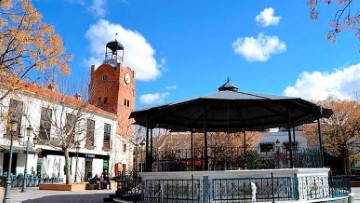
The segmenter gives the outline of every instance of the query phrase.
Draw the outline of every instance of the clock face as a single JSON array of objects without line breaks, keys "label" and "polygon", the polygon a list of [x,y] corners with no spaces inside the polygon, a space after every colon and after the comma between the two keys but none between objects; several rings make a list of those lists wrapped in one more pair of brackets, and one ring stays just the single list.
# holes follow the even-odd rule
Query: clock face
[{"label": "clock face", "polygon": [[129,84],[131,80],[131,79],[129,74],[125,74],[125,75],[124,79],[126,84]]}]

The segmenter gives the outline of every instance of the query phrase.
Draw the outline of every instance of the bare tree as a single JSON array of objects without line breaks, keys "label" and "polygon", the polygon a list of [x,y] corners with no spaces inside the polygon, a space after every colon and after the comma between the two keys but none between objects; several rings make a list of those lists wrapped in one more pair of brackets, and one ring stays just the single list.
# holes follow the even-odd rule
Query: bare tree
[{"label": "bare tree", "polygon": [[[46,92],[48,100],[43,100],[40,122],[40,126],[37,130],[39,133],[39,137],[42,143],[50,146],[56,149],[60,148],[65,158],[66,174],[66,184],[70,183],[70,167],[69,160],[70,162],[69,149],[75,149],[77,143],[86,143],[86,145],[90,145],[94,144],[94,138],[95,124],[94,117],[99,109],[80,99],[80,94],[76,94],[75,97],[70,97],[62,93],[54,92],[46,89],[42,89]],[[110,133],[108,136],[108,140],[106,140],[106,136],[104,136],[104,148],[110,148]],[[63,87],[69,87],[69,86],[63,85]],[[74,86],[71,86],[73,91]]]},{"label": "bare tree", "polygon": [[[55,31],[53,26],[42,21],[42,16],[33,6],[30,0],[24,0],[12,1],[8,1],[0,1],[0,73],[1,79],[7,78],[2,82],[6,82],[8,87],[6,91],[1,92],[0,97],[0,103],[10,92],[18,90],[16,84],[25,80],[29,82],[33,82],[42,77],[46,77],[50,74],[60,73],[66,75],[71,73],[67,63],[71,60],[71,57],[65,53],[61,37]],[[29,72],[34,78],[30,80]]]},{"label": "bare tree", "polygon": [[337,35],[345,30],[352,32],[355,32],[356,39],[360,40],[360,11],[356,10],[353,10],[354,4],[355,0],[334,0],[327,0],[323,1],[317,0],[308,0],[307,3],[310,9],[310,19],[317,20],[320,12],[319,6],[324,3],[330,6],[335,6],[338,8],[335,13],[333,18],[329,22],[329,30],[327,33],[326,37],[329,42],[335,43]]}]

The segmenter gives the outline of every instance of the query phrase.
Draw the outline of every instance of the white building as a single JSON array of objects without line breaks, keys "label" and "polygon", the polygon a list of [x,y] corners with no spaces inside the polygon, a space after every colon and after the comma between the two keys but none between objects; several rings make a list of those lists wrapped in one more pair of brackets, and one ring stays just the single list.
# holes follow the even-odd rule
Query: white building
[{"label": "white building", "polygon": [[[57,177],[65,179],[65,159],[62,150],[59,148],[66,142],[70,144],[69,151],[70,173],[72,182],[77,172],[77,182],[86,181],[89,170],[93,175],[102,173],[104,170],[108,170],[110,176],[114,176],[119,169],[118,165],[132,165],[132,146],[125,138],[116,134],[117,122],[117,115],[103,110],[94,106],[81,101],[79,95],[75,95],[78,98],[66,96],[36,85],[20,83],[21,90],[9,94],[5,99],[1,100],[2,107],[0,111],[2,119],[0,125],[0,172],[7,172],[9,164],[9,155],[10,137],[7,129],[9,125],[8,120],[13,114],[20,122],[16,135],[17,134],[25,135],[25,138],[20,138],[13,136],[14,140],[13,145],[13,156],[11,170],[12,174],[17,175],[24,172],[25,161],[26,153],[26,128],[31,125],[33,129],[33,136],[40,138],[40,144],[32,145],[32,138],[30,139],[29,152],[27,164],[27,174],[41,174],[42,178],[50,177],[48,178]],[[64,140],[61,135],[73,126],[69,123],[76,123],[73,138]],[[77,139],[80,145],[80,148],[77,154],[74,144]],[[76,117],[79,122],[70,122]],[[6,87],[2,86],[1,91],[6,91]],[[78,166],[76,170],[76,161]]]}]

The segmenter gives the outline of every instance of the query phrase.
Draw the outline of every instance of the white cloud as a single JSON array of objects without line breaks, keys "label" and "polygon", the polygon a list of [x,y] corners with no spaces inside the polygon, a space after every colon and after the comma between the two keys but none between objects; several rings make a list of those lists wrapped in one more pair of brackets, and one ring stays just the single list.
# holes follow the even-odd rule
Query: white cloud
[{"label": "white cloud", "polygon": [[281,17],[279,16],[274,16],[274,9],[270,7],[271,8],[266,8],[258,14],[255,18],[255,20],[259,26],[267,27],[273,25],[278,25],[280,21]]},{"label": "white cloud", "polygon": [[104,17],[106,14],[105,6],[106,0],[93,0],[91,6],[89,7],[88,8],[89,11],[94,13],[96,16],[100,17]]},{"label": "white cloud", "polygon": [[354,93],[360,91],[360,63],[343,68],[334,70],[331,72],[321,72],[317,71],[309,73],[310,72],[305,72],[301,73],[294,85],[286,87],[283,93],[287,96],[300,97],[311,100],[322,100],[326,99],[329,95],[337,97],[341,99],[360,99],[354,97],[359,96]]},{"label": "white cloud", "polygon": [[160,76],[160,67],[164,65],[163,63],[158,64],[155,58],[155,51],[142,35],[136,31],[126,29],[119,24],[113,24],[106,20],[100,20],[95,24],[90,26],[90,27],[86,33],[86,38],[90,41],[90,46],[91,56],[87,60],[88,64],[101,65],[104,58],[104,52],[106,43],[115,39],[115,34],[118,34],[116,38],[120,42],[124,45],[125,52],[124,57],[124,64],[135,70],[136,74],[136,78],[139,80],[146,81],[152,80]]},{"label": "white cloud", "polygon": [[173,85],[169,86],[166,86],[165,89],[169,90],[173,90],[177,89],[177,86]]},{"label": "white cloud", "polygon": [[163,103],[166,97],[167,97],[171,94],[167,92],[164,93],[160,93],[146,94],[140,96],[140,103],[143,104],[147,105],[150,104],[159,103]]},{"label": "white cloud", "polygon": [[267,61],[273,53],[274,54],[278,54],[283,52],[286,51],[286,46],[284,42],[281,42],[277,36],[269,36],[262,34],[264,33],[259,33],[257,37],[258,38],[250,37],[241,37],[234,41],[232,45],[235,52],[236,53],[243,56],[246,60],[251,61]]}]

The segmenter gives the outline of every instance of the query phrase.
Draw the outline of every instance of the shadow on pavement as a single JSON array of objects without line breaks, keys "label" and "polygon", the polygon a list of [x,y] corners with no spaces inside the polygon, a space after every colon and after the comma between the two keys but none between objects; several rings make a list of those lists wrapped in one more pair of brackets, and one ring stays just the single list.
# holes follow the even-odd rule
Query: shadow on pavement
[{"label": "shadow on pavement", "polygon": [[78,194],[58,195],[52,195],[31,199],[25,200],[20,202],[27,203],[103,203],[103,199],[114,193],[102,194]]}]

